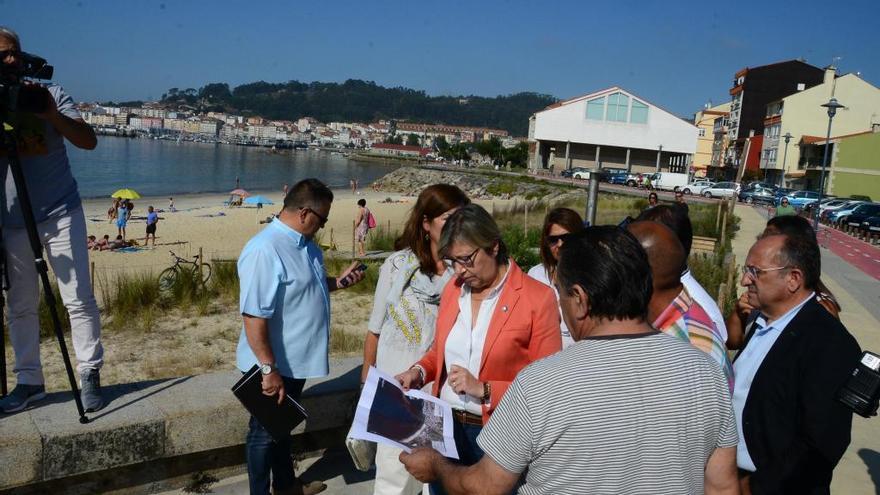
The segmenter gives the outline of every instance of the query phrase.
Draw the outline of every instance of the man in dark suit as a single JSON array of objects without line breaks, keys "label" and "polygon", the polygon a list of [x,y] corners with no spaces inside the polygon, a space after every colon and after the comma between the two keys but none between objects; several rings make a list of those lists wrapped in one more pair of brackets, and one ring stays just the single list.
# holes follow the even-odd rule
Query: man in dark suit
[{"label": "man in dark suit", "polygon": [[759,311],[752,331],[734,362],[735,384],[733,403],[740,434],[737,456],[743,493],[829,494],[833,470],[850,442],[851,412],[836,400],[835,395],[858,361],[861,348],[842,324],[816,302],[815,292],[820,274],[820,253],[815,239],[804,235],[769,235],[757,241],[748,254],[741,283],[748,290],[748,303]]}]

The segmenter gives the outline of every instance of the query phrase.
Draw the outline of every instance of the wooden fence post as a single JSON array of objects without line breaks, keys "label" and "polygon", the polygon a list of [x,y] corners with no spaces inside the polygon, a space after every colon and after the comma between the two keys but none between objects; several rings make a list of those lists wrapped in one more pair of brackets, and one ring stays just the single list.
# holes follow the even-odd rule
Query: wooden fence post
[{"label": "wooden fence post", "polygon": [[202,280],[203,266],[203,249],[200,245],[199,249],[198,266],[198,280],[200,284]]},{"label": "wooden fence post", "polygon": [[720,284],[719,288],[716,302],[719,308],[723,308],[723,303],[727,289],[727,285],[726,282],[724,282]]},{"label": "wooden fence post", "polygon": [[722,201],[719,201],[718,204],[715,229],[716,233],[718,233],[721,220]]},{"label": "wooden fence post", "polygon": [[722,216],[722,220],[720,234],[718,247],[725,245],[725,237],[728,217],[729,215],[729,211],[725,211],[724,215]]},{"label": "wooden fence post", "polygon": [[494,219],[496,211],[495,207],[495,203],[496,202],[492,201],[491,208],[491,214]]},{"label": "wooden fence post", "polygon": [[95,262],[91,260],[90,265],[90,278],[92,294],[94,297],[95,293]]}]

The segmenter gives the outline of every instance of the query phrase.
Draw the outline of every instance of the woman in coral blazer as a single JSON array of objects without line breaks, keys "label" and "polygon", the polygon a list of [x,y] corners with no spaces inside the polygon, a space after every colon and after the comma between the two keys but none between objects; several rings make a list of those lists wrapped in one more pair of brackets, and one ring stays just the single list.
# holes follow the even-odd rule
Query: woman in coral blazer
[{"label": "woman in coral blazer", "polygon": [[[439,253],[455,271],[455,276],[448,284],[441,295],[434,344],[417,364],[396,377],[405,388],[417,388],[433,381],[433,394],[449,402],[453,409],[455,439],[461,462],[467,465],[476,463],[484,454],[476,443],[476,438],[518,372],[531,362],[559,351],[561,347],[559,311],[554,293],[550,288],[528,277],[508,255],[497,224],[481,206],[472,204],[461,208],[448,218],[440,239]],[[441,487],[431,484],[432,493],[443,493]]]}]

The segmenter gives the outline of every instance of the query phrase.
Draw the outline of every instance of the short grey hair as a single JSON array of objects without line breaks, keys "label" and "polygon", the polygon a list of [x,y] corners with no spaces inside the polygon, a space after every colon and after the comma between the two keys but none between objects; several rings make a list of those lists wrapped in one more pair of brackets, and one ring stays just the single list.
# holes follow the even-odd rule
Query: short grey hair
[{"label": "short grey hair", "polygon": [[4,26],[0,26],[0,36],[9,40],[13,42],[16,46],[18,50],[21,50],[21,44],[20,39],[17,33],[11,29]]},{"label": "short grey hair", "polygon": [[443,228],[439,242],[438,253],[442,257],[446,257],[454,242],[464,242],[488,252],[498,243],[499,248],[495,260],[502,264],[508,264],[508,253],[507,248],[502,238],[499,227],[492,217],[482,206],[475,204],[468,204],[455,211],[447,220]]}]

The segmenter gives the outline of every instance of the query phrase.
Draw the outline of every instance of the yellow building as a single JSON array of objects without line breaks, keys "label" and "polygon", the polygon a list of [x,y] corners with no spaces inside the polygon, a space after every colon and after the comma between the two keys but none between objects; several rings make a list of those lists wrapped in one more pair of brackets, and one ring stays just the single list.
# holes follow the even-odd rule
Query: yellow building
[{"label": "yellow building", "polygon": [[[827,109],[820,105],[827,103],[832,96],[845,106],[837,111],[832,124],[832,136],[848,135],[872,129],[872,125],[880,123],[880,89],[851,73],[836,78],[836,68],[828,67],[823,83],[768,104],[766,115],[760,166],[765,172],[765,181],[789,187],[802,188],[806,185],[804,180],[807,169],[818,165],[809,162],[803,153],[803,147],[814,143],[817,138],[825,139],[828,123]],[[786,135],[790,136],[786,143]]]},{"label": "yellow building", "polygon": [[695,177],[706,177],[707,167],[711,164],[713,155],[714,129],[716,119],[723,119],[729,115],[731,103],[727,102],[723,104],[711,107],[708,106],[695,114],[694,120],[694,124],[698,129],[697,145],[692,164]]}]

